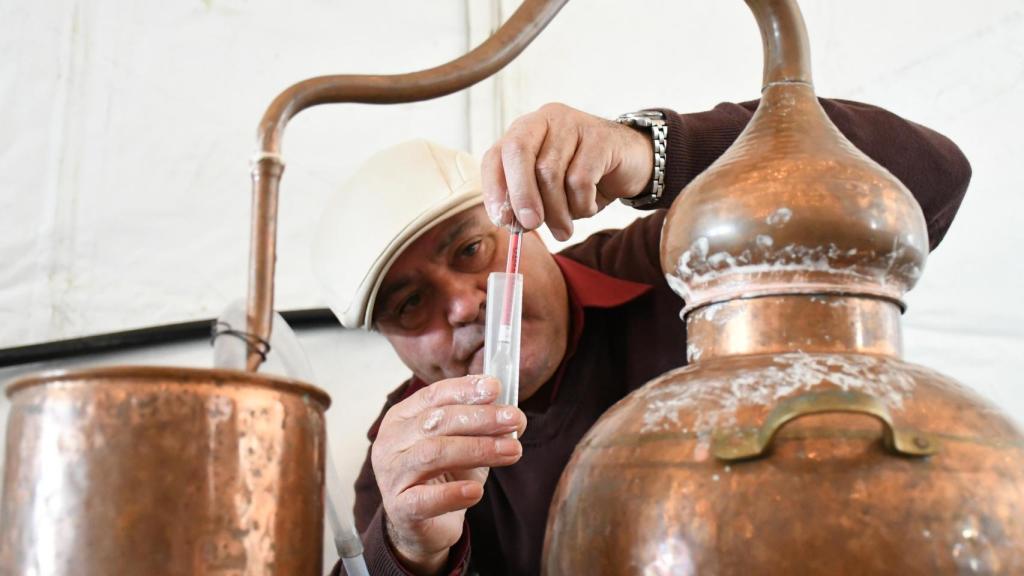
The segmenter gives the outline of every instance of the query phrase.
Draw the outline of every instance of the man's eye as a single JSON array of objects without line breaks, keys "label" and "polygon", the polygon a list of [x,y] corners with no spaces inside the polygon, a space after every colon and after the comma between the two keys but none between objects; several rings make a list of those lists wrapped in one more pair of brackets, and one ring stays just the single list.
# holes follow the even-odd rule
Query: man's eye
[{"label": "man's eye", "polygon": [[422,301],[422,296],[418,293],[414,293],[401,302],[397,310],[397,316],[400,317],[406,316],[415,311]]},{"label": "man's eye", "polygon": [[481,240],[477,240],[468,244],[464,247],[462,249],[460,253],[463,257],[473,257],[479,252],[481,244]]},{"label": "man's eye", "polygon": [[490,265],[493,258],[494,248],[494,242],[492,238],[488,236],[483,236],[467,241],[465,244],[461,244],[453,254],[452,260],[450,264],[454,269],[461,272],[474,273],[485,269]]}]

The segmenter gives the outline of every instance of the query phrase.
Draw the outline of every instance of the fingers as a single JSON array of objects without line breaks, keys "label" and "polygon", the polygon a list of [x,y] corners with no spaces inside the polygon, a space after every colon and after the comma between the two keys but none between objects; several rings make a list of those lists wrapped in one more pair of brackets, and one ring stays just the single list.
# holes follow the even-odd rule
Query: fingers
[{"label": "fingers", "polygon": [[643,136],[634,130],[560,104],[547,104],[537,111],[517,119],[498,143],[485,154],[482,166],[485,205],[492,220],[501,227],[511,224],[513,215],[526,229],[533,229],[546,222],[555,238],[566,241],[572,233],[574,219],[592,216],[611,200],[634,195],[643,189],[645,164],[652,164],[653,151],[645,155]]},{"label": "fingers", "polygon": [[507,435],[513,432],[521,432],[525,429],[526,421],[525,414],[516,407],[507,405],[488,405],[484,406],[446,406],[426,410],[420,416],[417,423],[423,436],[492,436]]},{"label": "fingers", "polygon": [[474,468],[508,466],[518,461],[522,454],[522,447],[518,439],[507,437],[446,436],[424,438],[400,454],[396,460],[397,475],[396,484],[402,490],[448,472],[473,469]]},{"label": "fingers", "polygon": [[583,218],[594,216],[603,205],[598,205],[598,193],[597,184],[607,171],[608,155],[602,143],[596,141],[592,138],[582,138],[576,153],[567,169],[565,178],[567,202],[573,218]]},{"label": "fingers", "polygon": [[389,412],[400,418],[407,419],[415,418],[425,411],[433,408],[450,405],[476,405],[489,404],[496,400],[500,390],[500,384],[498,380],[492,377],[476,375],[467,376],[440,381],[425,387],[393,407]]},{"label": "fingers", "polygon": [[501,158],[507,190],[508,200],[518,221],[525,229],[530,230],[537,228],[544,222],[544,208],[535,174],[536,160],[547,132],[547,124],[535,118],[524,118],[514,123],[508,130],[501,147]]},{"label": "fingers", "polygon": [[573,219],[567,199],[566,183],[566,172],[577,148],[578,134],[577,130],[567,129],[550,123],[545,138],[537,157],[535,168],[535,175],[543,206],[545,221],[555,238],[562,241],[566,240],[573,234]]},{"label": "fingers", "polygon": [[396,505],[392,508],[399,517],[392,519],[408,522],[421,522],[440,515],[465,509],[479,502],[483,494],[483,486],[480,482],[472,481],[456,481],[437,484],[424,484],[413,486],[398,494],[394,501]]},{"label": "fingers", "polygon": [[512,213],[507,203],[508,194],[501,154],[500,142],[485,152],[481,166],[481,174],[485,208],[493,223],[500,227],[506,227],[512,224]]}]

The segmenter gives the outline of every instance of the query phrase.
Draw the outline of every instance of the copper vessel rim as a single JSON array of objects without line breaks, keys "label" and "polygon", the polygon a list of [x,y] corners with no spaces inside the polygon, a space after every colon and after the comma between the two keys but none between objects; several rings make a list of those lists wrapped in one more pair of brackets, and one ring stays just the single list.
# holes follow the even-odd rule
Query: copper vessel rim
[{"label": "copper vessel rim", "polygon": [[734,294],[705,300],[696,301],[687,305],[682,309],[680,314],[684,319],[700,309],[713,305],[735,301],[760,299],[764,298],[794,296],[804,297],[825,296],[879,300],[897,305],[901,313],[906,312],[906,304],[902,299],[893,297],[887,294],[873,293],[859,290],[851,291],[838,289],[832,290],[824,290],[820,288],[808,287],[805,291],[797,288],[786,291],[749,292],[738,296]]},{"label": "copper vessel rim", "polygon": [[[331,405],[331,398],[325,391],[300,381],[272,375],[259,374],[238,370],[195,368],[187,368],[171,366],[113,366],[81,369],[63,369],[43,371],[14,380],[5,386],[5,394],[9,399],[16,393],[30,387],[56,383],[67,380],[92,379],[119,380],[118,384],[143,385],[152,383],[159,380],[172,381],[183,384],[198,383],[257,386],[292,394],[309,396],[321,404],[325,410]],[[140,382],[141,377],[149,380]]]}]

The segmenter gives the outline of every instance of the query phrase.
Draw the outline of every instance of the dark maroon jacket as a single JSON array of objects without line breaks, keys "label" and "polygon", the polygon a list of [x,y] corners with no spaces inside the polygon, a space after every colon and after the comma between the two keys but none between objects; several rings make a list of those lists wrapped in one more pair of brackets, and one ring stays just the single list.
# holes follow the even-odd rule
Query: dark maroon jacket
[{"label": "dark maroon jacket", "polygon": [[[461,574],[475,571],[485,575],[538,574],[548,508],[559,477],[579,439],[611,405],[652,378],[685,363],[686,333],[678,315],[683,302],[667,287],[659,265],[658,248],[664,209],[621,229],[601,232],[562,252],[558,260],[570,290],[572,342],[557,376],[533,397],[549,399],[540,406],[522,405],[530,424],[521,439],[524,454],[516,465],[490,470],[482,501],[467,512],[467,530],[451,553],[446,573]],[[892,172],[911,190],[923,209],[933,250],[945,234],[961,202],[971,176],[970,166],[960,150],[944,136],[873,106],[840,100],[822,100],[822,104],[835,125],[861,150]],[[719,157],[737,137],[757,107],[757,101],[740,104],[722,104],[707,112],[680,115],[665,109],[669,127],[665,199],[653,208],[666,208],[687,183]],[[356,484],[355,520],[363,536],[371,575],[408,575],[396,561],[385,534],[380,497],[368,456]],[[412,379],[390,394],[381,414],[423,384]],[[612,293],[609,301],[601,303],[594,293]],[[630,290],[629,282],[645,284],[642,290]],[[374,440],[377,424],[369,433]]]}]

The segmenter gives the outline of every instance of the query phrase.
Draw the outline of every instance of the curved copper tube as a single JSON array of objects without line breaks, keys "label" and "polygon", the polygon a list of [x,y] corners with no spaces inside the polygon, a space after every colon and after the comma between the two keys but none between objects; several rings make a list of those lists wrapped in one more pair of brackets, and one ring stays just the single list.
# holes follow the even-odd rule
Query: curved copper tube
[{"label": "curved copper tube", "polygon": [[812,84],[809,42],[806,29],[801,12],[795,0],[746,0],[747,5],[754,14],[760,29],[764,49],[763,86],[781,82],[796,82]]},{"label": "curved copper tube", "polygon": [[[280,154],[282,136],[288,121],[301,111],[320,104],[351,103],[393,104],[426,100],[446,95],[468,87],[496,73],[526,48],[547,25],[568,0],[525,0],[518,10],[487,40],[470,52],[450,62],[431,69],[396,75],[336,75],[311,78],[292,85],[276,97],[264,114],[258,130],[258,148],[252,173],[253,193],[249,288],[247,307],[248,333],[269,341],[272,314],[278,191],[284,164]],[[263,360],[256,350],[250,349],[246,369],[255,372]]]}]

